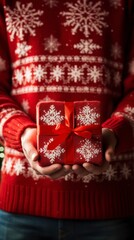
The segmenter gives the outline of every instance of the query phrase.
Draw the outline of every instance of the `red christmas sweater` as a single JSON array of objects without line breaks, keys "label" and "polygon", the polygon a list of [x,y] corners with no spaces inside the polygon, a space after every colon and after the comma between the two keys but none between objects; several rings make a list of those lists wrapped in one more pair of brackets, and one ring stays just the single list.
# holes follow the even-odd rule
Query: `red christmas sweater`
[{"label": "red christmas sweater", "polygon": [[[57,218],[80,219],[97,219],[116,218],[134,215],[134,139],[133,135],[134,127],[134,16],[134,0],[114,0],[51,0],[17,0],[0,0],[0,136],[5,148],[5,156],[2,165],[2,176],[0,188],[0,209],[10,212]],[[117,137],[118,143],[114,160],[109,166],[107,170],[100,175],[89,174],[83,177],[77,176],[72,173],[61,179],[53,180],[35,173],[30,166],[22,151],[20,137],[26,127],[36,127],[36,105],[40,100],[69,101],[86,100],[97,100],[101,102],[101,118],[102,126],[113,130]]]}]

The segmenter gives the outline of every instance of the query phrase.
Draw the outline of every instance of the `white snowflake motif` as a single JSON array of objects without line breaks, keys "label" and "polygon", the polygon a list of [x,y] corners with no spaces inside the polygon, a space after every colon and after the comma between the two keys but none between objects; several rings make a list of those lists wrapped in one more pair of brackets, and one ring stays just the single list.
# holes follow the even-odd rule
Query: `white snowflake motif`
[{"label": "white snowflake motif", "polygon": [[81,146],[81,147],[76,149],[76,151],[79,155],[80,153],[80,158],[84,159],[82,158],[84,158],[86,162],[90,162],[91,160],[92,159],[96,157],[97,157],[97,156],[101,151],[100,147],[97,143],[96,145],[92,144],[90,140],[86,139],[87,140],[83,140],[80,142]]},{"label": "white snowflake motif", "polygon": [[105,18],[108,14],[109,13],[103,10],[101,1],[98,1],[98,2],[94,4],[92,1],[88,2],[88,0],[77,0],[77,2],[73,4],[74,3],[66,3],[67,9],[68,7],[68,11],[65,12],[61,12],[61,15],[66,17],[66,21],[64,24],[64,26],[71,26],[72,28],[72,34],[75,35],[78,31],[82,32],[85,36],[85,37],[89,37],[89,36],[91,32],[95,32],[99,35],[102,35],[102,31],[103,27],[107,27],[108,26],[105,20]]},{"label": "white snowflake motif", "polygon": [[17,43],[17,47],[15,51],[16,54],[18,54],[18,57],[23,57],[28,55],[27,52],[33,47],[29,45],[28,46],[26,42],[21,42],[23,43]]},{"label": "white snowflake motif", "polygon": [[54,139],[53,138],[49,138],[51,139],[46,143],[45,141],[44,144],[43,148],[40,148],[40,153],[43,153],[44,155],[44,157],[48,158],[51,164],[53,164],[57,158],[60,159],[61,155],[62,154],[66,151],[65,150],[63,147],[62,149],[60,145],[59,145],[53,150],[49,150],[47,149],[49,144],[52,142],[53,142]]},{"label": "white snowflake motif", "polygon": [[81,68],[76,65],[74,67],[70,67],[68,74],[69,77],[70,75],[70,77],[75,83],[82,80],[81,79],[81,78],[84,74],[82,68]]},{"label": "white snowflake motif", "polygon": [[22,85],[22,84],[24,80],[23,71],[21,69],[17,69],[16,71],[15,69],[13,81],[14,86],[18,86],[18,84],[21,85]]},{"label": "white snowflake motif", "polygon": [[11,172],[13,162],[11,158],[10,158],[6,161],[5,166],[5,170],[7,174]]},{"label": "white snowflake motif", "polygon": [[116,174],[117,174],[117,170],[115,170],[115,168],[111,165],[109,165],[108,169],[103,173],[108,180],[109,181],[110,181],[115,178]]},{"label": "white snowflake motif", "polygon": [[47,72],[46,72],[44,67],[39,64],[39,65],[34,68],[34,75],[37,81],[40,82],[41,82],[41,81],[44,77],[46,73],[47,75]]},{"label": "white snowflake motif", "polygon": [[125,164],[123,164],[121,171],[122,175],[126,178],[124,179],[128,179],[131,174],[131,169]]},{"label": "white snowflake motif", "polygon": [[14,168],[13,172],[18,176],[18,175],[23,174],[24,176],[25,170],[24,162],[20,161],[20,159],[18,159],[14,164],[13,168]]},{"label": "white snowflake motif", "polygon": [[42,26],[43,24],[39,19],[39,18],[43,13],[43,11],[39,10],[33,8],[33,4],[32,2],[25,4],[21,4],[21,2],[17,1],[16,2],[16,7],[12,10],[9,6],[5,7],[6,11],[6,17],[7,29],[10,34],[10,40],[13,41],[15,37],[15,35],[21,40],[23,40],[25,34],[30,34],[31,36],[35,36],[36,34],[35,29],[36,31],[36,27]]},{"label": "white snowflake motif", "polygon": [[0,71],[6,70],[6,61],[0,57]]},{"label": "white snowflake motif", "polygon": [[56,7],[58,3],[58,0],[44,0],[45,5],[50,7],[51,8]]},{"label": "white snowflake motif", "polygon": [[59,82],[64,74],[63,68],[57,65],[58,66],[53,67],[52,71],[50,73],[51,77],[55,79],[57,83],[58,82]]},{"label": "white snowflake motif", "polygon": [[30,106],[28,100],[23,99],[22,104],[21,104],[25,112],[28,113],[29,112]]},{"label": "white snowflake motif", "polygon": [[88,125],[97,123],[98,119],[100,118],[100,114],[96,112],[96,108],[94,106],[94,108],[89,106],[85,106],[81,109],[80,109],[76,117],[76,121],[80,121],[77,123],[80,125],[86,125],[86,126]]},{"label": "white snowflake motif", "polygon": [[102,74],[103,76],[102,71],[102,69],[96,66],[92,66],[94,67],[90,67],[87,74],[89,77],[89,79],[95,83],[96,83],[101,80],[102,80]]},{"label": "white snowflake motif", "polygon": [[49,38],[45,38],[44,41],[44,48],[45,50],[50,52],[51,53],[56,52],[54,51],[58,51],[58,49],[61,44],[59,43],[57,38],[56,38],[52,35],[51,34]]},{"label": "white snowflake motif", "polygon": [[105,80],[106,80],[104,84],[107,85],[105,84],[110,84],[111,80],[112,76],[111,78],[111,73],[110,69],[105,67],[104,70]]},{"label": "white snowflake motif", "polygon": [[116,9],[119,7],[121,7],[121,0],[109,0],[110,2],[111,7],[114,7]]},{"label": "white snowflake motif", "polygon": [[113,76],[114,80],[114,82],[115,86],[119,86],[121,82],[121,73],[118,71],[117,70],[114,74],[114,78]]},{"label": "white snowflake motif", "polygon": [[42,176],[36,173],[36,171],[34,170],[29,166],[27,169],[26,177],[32,177],[35,181],[40,179],[41,178],[45,178],[45,176]]},{"label": "white snowflake motif", "polygon": [[40,120],[47,124],[48,125],[52,126],[56,125],[60,123],[64,120],[64,116],[61,115],[61,111],[57,111],[54,105],[50,105],[50,107],[48,111],[44,111],[46,110],[42,111],[45,113],[40,117]]},{"label": "white snowflake motif", "polygon": [[[32,75],[32,68],[30,67],[26,67],[24,71],[25,83],[27,82],[28,83],[33,80]],[[22,80],[24,81],[24,79]],[[24,82],[22,83],[24,84]]]},{"label": "white snowflake motif", "polygon": [[84,183],[88,183],[93,180],[95,179],[95,175],[93,173],[89,173],[89,174],[83,177],[82,180]]},{"label": "white snowflake motif", "polygon": [[115,60],[121,58],[122,54],[122,50],[119,44],[116,42],[116,43],[112,45],[111,51],[111,55]]},{"label": "white snowflake motif", "polygon": [[91,39],[88,40],[82,39],[81,38],[80,43],[76,44],[74,44],[74,48],[79,50],[81,54],[92,54],[94,50],[96,50],[102,48],[98,45],[92,42],[94,41]]},{"label": "white snowflake motif", "polygon": [[133,121],[134,119],[134,107],[132,107],[128,105],[124,108],[124,110],[128,117],[129,116]]}]

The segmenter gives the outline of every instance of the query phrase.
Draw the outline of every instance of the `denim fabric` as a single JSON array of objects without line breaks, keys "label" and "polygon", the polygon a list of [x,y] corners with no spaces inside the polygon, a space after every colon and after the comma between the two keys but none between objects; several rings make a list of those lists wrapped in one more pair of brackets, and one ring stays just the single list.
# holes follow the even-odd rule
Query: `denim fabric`
[{"label": "denim fabric", "polygon": [[132,229],[134,229],[134,219],[119,219],[115,220],[97,221],[93,221],[65,220],[61,220],[38,217],[30,216],[20,215],[9,213],[3,212],[5,211],[0,211],[0,240],[30,240],[28,239],[37,240],[44,240],[42,239],[51,240],[108,240],[133,240],[134,236],[132,236]]}]

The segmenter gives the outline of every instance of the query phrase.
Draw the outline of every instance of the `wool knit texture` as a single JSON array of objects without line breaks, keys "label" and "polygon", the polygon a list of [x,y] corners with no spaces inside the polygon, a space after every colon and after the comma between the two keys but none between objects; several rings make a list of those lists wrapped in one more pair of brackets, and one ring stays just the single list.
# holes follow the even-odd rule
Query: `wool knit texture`
[{"label": "wool knit texture", "polygon": [[[0,138],[5,148],[5,155],[2,165],[0,189],[0,209],[10,212],[55,218],[74,219],[106,219],[124,217],[134,215],[134,91],[134,0],[114,0],[52,0],[17,0],[0,0]],[[102,127],[112,129],[117,137],[117,144],[116,153],[113,160],[102,174],[98,175],[91,173],[84,177],[70,173],[61,179],[53,180],[45,176],[38,175],[30,166],[23,153],[20,139],[22,134],[27,127],[36,127],[36,105],[40,100],[49,101],[69,101],[96,100],[101,102],[101,121]]]}]

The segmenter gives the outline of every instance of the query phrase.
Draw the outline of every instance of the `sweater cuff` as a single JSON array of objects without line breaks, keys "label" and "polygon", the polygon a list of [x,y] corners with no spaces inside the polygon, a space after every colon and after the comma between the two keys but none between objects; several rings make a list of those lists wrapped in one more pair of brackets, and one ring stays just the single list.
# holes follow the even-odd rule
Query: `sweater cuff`
[{"label": "sweater cuff", "polygon": [[36,124],[26,116],[14,116],[5,122],[3,129],[3,133],[4,141],[6,142],[6,146],[16,149],[19,151],[22,151],[21,140],[21,136],[24,131],[27,127],[36,128]]},{"label": "sweater cuff", "polygon": [[115,134],[117,139],[116,153],[118,154],[132,150],[133,147],[134,149],[134,138],[131,124],[130,123],[124,116],[112,116],[112,117],[103,123],[102,126],[103,128],[107,128],[112,130]]}]

